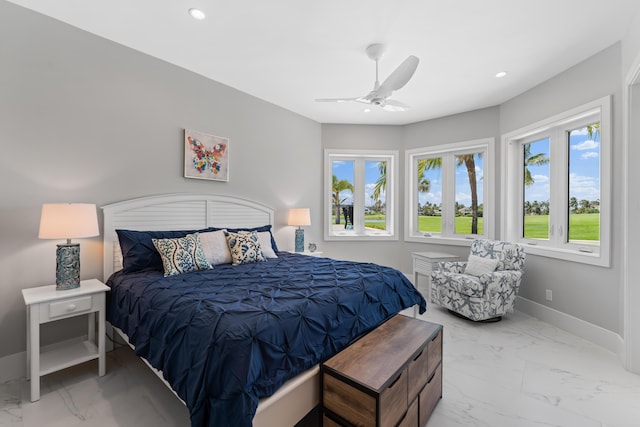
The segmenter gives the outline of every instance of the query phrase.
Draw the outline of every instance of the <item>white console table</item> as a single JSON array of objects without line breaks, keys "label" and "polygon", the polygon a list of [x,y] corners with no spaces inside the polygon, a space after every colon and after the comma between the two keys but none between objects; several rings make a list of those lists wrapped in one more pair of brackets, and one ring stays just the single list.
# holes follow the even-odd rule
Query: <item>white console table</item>
[{"label": "white console table", "polygon": [[[439,252],[412,252],[414,280],[414,285],[418,290],[422,292],[426,299],[430,301],[431,280],[430,277],[431,273],[435,268],[438,262],[453,261],[459,260],[458,256],[451,254]],[[418,285],[418,276],[423,274],[427,279],[427,288],[421,289]]]}]

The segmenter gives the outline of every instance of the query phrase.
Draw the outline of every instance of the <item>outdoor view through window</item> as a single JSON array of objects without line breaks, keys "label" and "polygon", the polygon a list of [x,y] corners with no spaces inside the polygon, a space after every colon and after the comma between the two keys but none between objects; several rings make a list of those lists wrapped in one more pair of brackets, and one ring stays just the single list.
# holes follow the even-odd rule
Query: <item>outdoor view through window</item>
[{"label": "outdoor view through window", "polygon": [[[351,160],[333,160],[332,164],[332,223],[334,230],[354,230],[354,218],[364,218],[364,229],[370,231],[387,229],[386,212],[387,168],[387,161],[365,160],[360,163],[364,169],[364,182],[360,185],[356,185],[356,179],[359,162]],[[360,192],[364,202],[354,204],[354,194],[358,194]],[[354,212],[354,208],[363,210],[360,212]]]},{"label": "outdoor view through window", "polygon": [[[455,234],[483,234],[483,206],[484,202],[483,185],[483,160],[482,153],[476,152],[457,154],[451,157],[431,157],[419,159],[417,165],[417,176],[418,218],[417,231],[423,233],[441,233],[443,226],[443,211],[447,210],[444,204],[449,200],[450,206],[448,210],[454,214],[453,229]],[[446,176],[452,176],[446,172],[454,167],[453,186],[448,186],[450,194],[443,194],[443,168]]]},{"label": "outdoor view through window", "polygon": [[[562,168],[569,175],[566,177],[568,190],[563,190],[561,182],[563,177],[552,178],[551,167],[555,159],[550,155],[553,151],[548,136],[523,145],[524,176],[523,237],[533,239],[549,239],[553,232],[550,219],[554,209],[564,209],[568,214],[568,233],[564,234],[558,230],[565,242],[599,242],[600,236],[600,123],[594,123],[583,127],[565,132],[566,137],[563,142],[567,147],[568,168]],[[554,207],[550,200],[563,200],[562,205]]]}]

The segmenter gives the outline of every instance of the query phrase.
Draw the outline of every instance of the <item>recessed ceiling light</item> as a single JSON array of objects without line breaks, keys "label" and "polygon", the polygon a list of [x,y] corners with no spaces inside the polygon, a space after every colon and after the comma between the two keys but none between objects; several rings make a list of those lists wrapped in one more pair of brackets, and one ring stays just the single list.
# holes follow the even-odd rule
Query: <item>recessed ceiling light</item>
[{"label": "recessed ceiling light", "polygon": [[371,109],[367,108],[363,110],[366,114],[367,113],[371,112]]},{"label": "recessed ceiling light", "polygon": [[201,20],[205,19],[206,16],[203,11],[200,10],[195,8],[192,8],[188,10],[188,12],[194,19]]},{"label": "recessed ceiling light", "polygon": [[498,72],[495,76],[497,78],[501,78],[506,76],[507,74],[507,72],[505,71],[500,71],[502,72]]}]

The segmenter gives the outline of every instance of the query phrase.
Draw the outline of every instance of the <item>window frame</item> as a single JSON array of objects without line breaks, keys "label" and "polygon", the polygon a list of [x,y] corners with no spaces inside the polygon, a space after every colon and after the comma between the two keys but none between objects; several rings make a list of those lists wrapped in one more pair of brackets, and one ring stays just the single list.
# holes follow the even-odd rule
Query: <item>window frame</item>
[{"label": "window frame", "polygon": [[[398,218],[397,211],[399,190],[398,189],[398,162],[399,152],[394,150],[324,149],[324,201],[323,205],[324,231],[324,240],[329,241],[386,240],[398,240]],[[354,168],[354,190],[353,195],[354,217],[354,229],[335,232],[332,228],[332,200],[331,195],[332,187],[333,161],[338,159],[356,161]],[[387,183],[385,191],[385,205],[387,230],[365,231],[364,227],[365,187],[366,183],[364,179],[364,164],[368,161],[387,161]]]},{"label": "window frame", "polygon": [[[405,151],[405,241],[426,243],[460,245],[469,245],[472,240],[479,239],[493,239],[495,232],[495,168],[494,164],[495,154],[495,138],[483,138],[481,139],[417,148]],[[455,234],[455,156],[461,154],[469,154],[470,152],[483,154],[483,234]],[[443,224],[441,233],[424,233],[417,230],[418,221],[417,172],[418,160],[429,157],[443,157],[442,178],[442,210]]]},{"label": "window frame", "polygon": [[[501,234],[507,240],[519,242],[523,244],[527,253],[548,257],[606,267],[610,267],[611,237],[612,150],[611,127],[611,96],[606,96],[596,100],[503,135],[502,140],[503,177],[501,191],[502,217],[503,217]],[[599,243],[571,242],[567,238],[569,219],[569,146],[565,132],[599,120],[600,124],[600,239]],[[522,234],[524,218],[523,213],[524,193],[523,158],[524,144],[540,138],[541,134],[550,137],[550,191],[549,240],[525,238]],[[553,206],[562,206],[559,210]]]}]

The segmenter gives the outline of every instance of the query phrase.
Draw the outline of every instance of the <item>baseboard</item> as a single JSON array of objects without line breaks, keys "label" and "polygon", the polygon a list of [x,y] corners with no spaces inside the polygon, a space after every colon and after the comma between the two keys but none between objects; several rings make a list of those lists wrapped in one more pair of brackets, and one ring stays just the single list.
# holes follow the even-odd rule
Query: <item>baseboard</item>
[{"label": "baseboard", "polygon": [[9,355],[0,358],[0,383],[27,377],[26,376],[26,351]]},{"label": "baseboard", "polygon": [[516,302],[516,308],[517,310],[546,322],[602,347],[616,354],[621,362],[624,363],[624,341],[622,337],[616,333],[562,312],[522,297],[518,296]]}]

